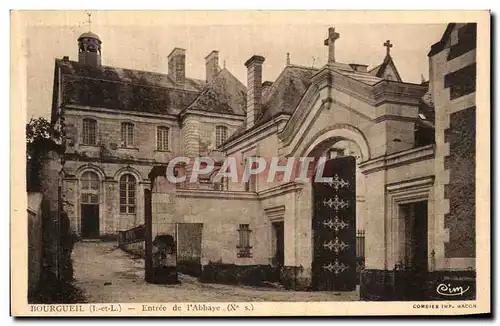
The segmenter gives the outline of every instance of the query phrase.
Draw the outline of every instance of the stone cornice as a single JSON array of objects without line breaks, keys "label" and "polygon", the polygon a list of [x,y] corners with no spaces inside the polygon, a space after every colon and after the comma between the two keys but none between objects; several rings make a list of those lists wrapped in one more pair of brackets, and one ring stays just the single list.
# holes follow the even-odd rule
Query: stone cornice
[{"label": "stone cornice", "polygon": [[382,115],[377,117],[376,119],[372,120],[374,123],[378,123],[389,120],[407,122],[419,123],[422,121],[418,118],[403,116],[387,114],[386,115]]},{"label": "stone cornice", "polygon": [[258,194],[259,200],[263,200],[272,197],[274,197],[286,194],[292,192],[297,192],[302,190],[303,186],[303,184],[294,182],[289,182],[287,183],[281,184],[271,188],[258,192]]},{"label": "stone cornice", "polygon": [[[271,128],[274,128],[282,121],[287,121],[290,115],[281,113],[269,121],[253,129],[246,132],[233,140],[223,145],[219,150],[226,152],[235,152],[240,149],[234,149],[237,145],[241,144],[240,148],[245,148],[259,140],[265,137],[256,137],[262,135],[265,131],[269,131],[270,128],[271,132],[266,134],[266,136],[278,131],[276,129],[272,130]],[[248,144],[243,144],[242,143],[248,142]]]},{"label": "stone cornice", "polygon": [[431,187],[434,183],[435,176],[434,178],[433,174],[432,176],[425,177],[409,180],[405,180],[394,183],[388,184],[386,186],[387,191],[391,193],[399,192],[401,191],[405,191],[409,189],[414,189],[427,188]]},{"label": "stone cornice", "polygon": [[363,174],[368,174],[379,171],[394,168],[402,165],[406,165],[412,163],[426,160],[433,159],[435,155],[435,150],[434,145],[426,145],[428,146],[419,147],[395,153],[379,157],[360,163],[359,166]]},{"label": "stone cornice", "polygon": [[214,190],[194,189],[176,189],[174,194],[178,197],[205,198],[217,199],[234,200],[257,200],[258,198],[257,194],[252,192],[238,191],[218,191]]},{"label": "stone cornice", "polygon": [[66,109],[87,112],[92,112],[108,114],[115,115],[119,114],[122,115],[127,115],[148,118],[173,120],[177,121],[178,115],[169,113],[161,114],[150,113],[134,111],[128,111],[116,109],[110,109],[98,107],[85,106],[81,105],[71,104],[66,104],[63,109]]},{"label": "stone cornice", "polygon": [[282,147],[289,146],[299,128],[300,124],[304,122],[305,118],[309,113],[313,103],[320,97],[319,92],[325,88],[329,89],[328,95],[322,102],[321,108],[329,107],[333,104],[357,113],[365,119],[370,120],[376,123],[389,119],[400,119],[396,116],[370,117],[333,98],[330,90],[334,89],[366,103],[372,106],[377,106],[386,103],[396,103],[410,105],[418,105],[421,98],[426,91],[428,87],[414,84],[394,82],[383,80],[372,86],[342,74],[327,65],[311,78],[312,84],[302,98],[293,114],[279,136],[282,141]]},{"label": "stone cornice", "polygon": [[179,119],[183,120],[189,115],[197,116],[210,117],[219,119],[219,118],[231,120],[244,121],[245,117],[245,115],[228,114],[224,114],[212,112],[195,110],[189,108],[184,110],[179,114]]},{"label": "stone cornice", "polygon": [[374,99],[374,105],[378,106],[385,103],[397,103],[415,105],[419,105],[420,101],[422,97],[426,92],[428,88],[427,86],[417,85],[418,84],[405,83],[383,80],[374,85],[372,91]]},{"label": "stone cornice", "polygon": [[88,156],[84,156],[79,153],[65,153],[64,157],[67,162],[71,161],[75,162],[88,163],[97,163],[95,164],[104,163],[120,164],[139,165],[154,165],[163,164],[160,162],[158,162],[152,159],[131,159],[123,158],[116,156],[108,156],[100,157]]},{"label": "stone cornice", "polygon": [[266,215],[271,222],[282,221],[284,220],[284,213],[286,208],[285,205],[279,205],[281,206],[276,206],[264,209]]}]

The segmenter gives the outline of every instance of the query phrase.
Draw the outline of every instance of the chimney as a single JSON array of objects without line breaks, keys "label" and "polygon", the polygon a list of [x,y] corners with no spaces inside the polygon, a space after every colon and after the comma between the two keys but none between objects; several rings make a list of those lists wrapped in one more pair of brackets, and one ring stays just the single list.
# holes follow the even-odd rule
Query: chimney
[{"label": "chimney", "polygon": [[253,127],[255,121],[259,116],[261,112],[262,102],[261,103],[262,93],[262,65],[265,60],[263,56],[254,55],[244,63],[247,68],[247,100],[246,121],[246,125],[247,129]]},{"label": "chimney", "polygon": [[179,48],[174,48],[168,57],[168,74],[173,78],[175,82],[180,84],[184,84],[185,80],[185,66],[186,50]]},{"label": "chimney", "polygon": [[353,63],[349,64],[353,70],[357,71],[358,72],[367,72],[367,70],[368,66],[363,64],[358,64]]},{"label": "chimney", "polygon": [[209,82],[214,78],[216,74],[218,74],[221,70],[220,66],[219,65],[219,52],[215,50],[209,54],[205,57],[206,65],[206,81]]}]

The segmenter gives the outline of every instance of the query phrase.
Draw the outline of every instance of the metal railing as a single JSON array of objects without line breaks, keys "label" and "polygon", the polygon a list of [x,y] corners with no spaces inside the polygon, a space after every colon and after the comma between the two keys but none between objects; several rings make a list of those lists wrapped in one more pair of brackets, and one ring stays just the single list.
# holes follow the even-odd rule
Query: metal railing
[{"label": "metal railing", "polygon": [[126,245],[143,241],[145,241],[145,225],[143,224],[125,231],[119,231],[118,234],[118,243],[119,247]]},{"label": "metal railing", "polygon": [[365,231],[363,230],[357,230],[356,235],[356,257],[359,258],[364,258],[365,254]]}]

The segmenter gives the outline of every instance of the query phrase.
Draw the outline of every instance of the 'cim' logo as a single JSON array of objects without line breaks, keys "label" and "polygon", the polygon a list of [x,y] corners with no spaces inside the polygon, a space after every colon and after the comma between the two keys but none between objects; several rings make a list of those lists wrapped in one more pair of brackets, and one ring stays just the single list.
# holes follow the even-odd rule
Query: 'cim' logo
[{"label": "'cim' logo", "polygon": [[437,293],[446,296],[460,296],[467,292],[470,288],[468,285],[464,290],[463,286],[456,286],[452,287],[451,284],[444,284],[442,283],[438,285],[436,289]]}]

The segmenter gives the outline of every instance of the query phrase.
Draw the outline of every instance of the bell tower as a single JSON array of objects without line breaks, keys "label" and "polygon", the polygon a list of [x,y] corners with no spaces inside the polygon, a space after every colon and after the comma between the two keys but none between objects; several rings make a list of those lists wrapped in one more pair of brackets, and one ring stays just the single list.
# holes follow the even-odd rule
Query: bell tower
[{"label": "bell tower", "polygon": [[101,66],[101,41],[98,35],[91,32],[91,14],[87,13],[88,17],[89,31],[84,33],[79,36],[78,40],[79,54],[78,56],[80,64],[88,65],[96,68]]}]

